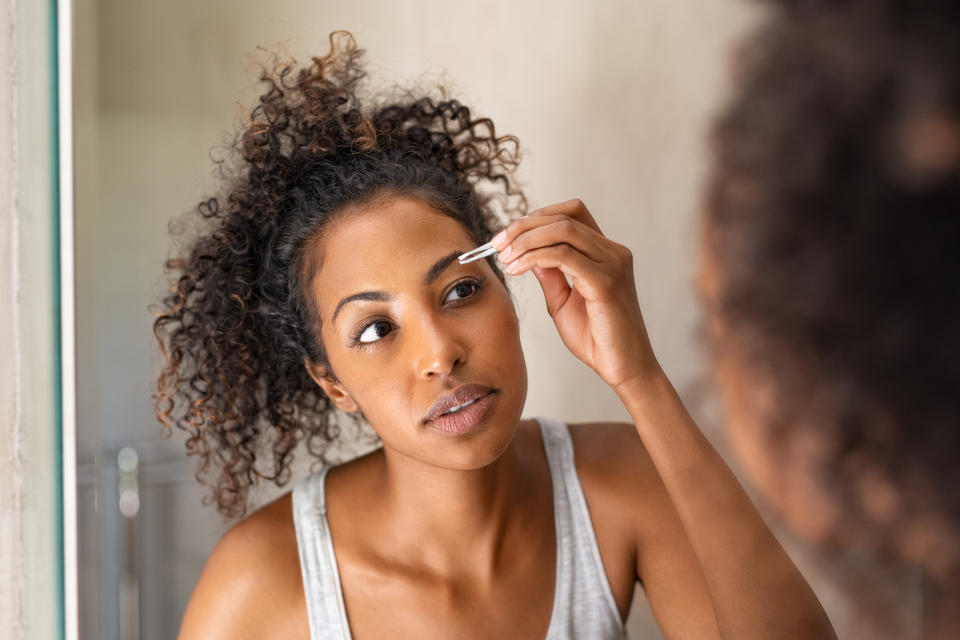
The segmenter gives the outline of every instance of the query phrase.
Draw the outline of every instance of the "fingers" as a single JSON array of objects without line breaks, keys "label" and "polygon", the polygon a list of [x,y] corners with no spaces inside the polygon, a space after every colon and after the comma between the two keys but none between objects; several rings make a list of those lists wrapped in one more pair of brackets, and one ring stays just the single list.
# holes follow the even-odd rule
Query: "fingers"
[{"label": "fingers", "polygon": [[618,277],[626,270],[632,274],[632,255],[628,248],[613,241],[602,234],[582,201],[575,199],[538,209],[523,218],[514,221],[492,239],[491,244],[500,251],[497,259],[508,265],[507,272],[514,274],[521,273],[532,265],[527,262],[518,263],[515,268],[512,264],[530,251],[554,245],[567,245],[575,249],[592,261],[595,269]]},{"label": "fingers", "polygon": [[541,208],[522,218],[514,221],[492,239],[491,244],[499,250],[498,259],[507,265],[505,271],[516,276],[536,266],[536,275],[548,297],[548,308],[569,297],[570,289],[563,274],[569,277],[573,286],[584,299],[599,300],[610,294],[618,281],[632,278],[632,255],[628,248],[613,241],[602,234],[595,221],[581,201],[575,199]]},{"label": "fingers", "polygon": [[586,225],[599,233],[600,229],[598,225],[584,203],[579,199],[572,199],[567,201],[546,206],[531,213],[530,216],[535,216],[566,215]]},{"label": "fingers", "polygon": [[511,243],[520,233],[549,222],[551,218],[566,218],[578,222],[603,237],[599,227],[583,203],[578,199],[572,199],[565,202],[554,204],[535,210],[526,216],[512,222],[503,230],[492,238],[491,244],[498,250]]},{"label": "fingers", "polygon": [[543,291],[548,314],[552,317],[566,304],[573,290],[560,270],[556,268],[547,268],[535,266],[531,268]]},{"label": "fingers", "polygon": [[[600,263],[595,262],[569,244],[556,244],[527,251],[522,256],[511,262],[506,271],[513,275],[518,275],[535,266],[548,272],[552,269],[556,269],[570,277],[572,284],[586,300],[602,300],[615,286],[617,279],[614,273],[600,267]],[[550,276],[551,286],[558,292],[562,290],[556,277]]]},{"label": "fingers", "polygon": [[595,262],[613,264],[617,262],[616,255],[610,247],[611,241],[598,232],[579,222],[565,215],[552,215],[518,221],[518,230],[511,241],[499,252],[498,259],[507,265],[530,250],[552,245],[568,244]]}]

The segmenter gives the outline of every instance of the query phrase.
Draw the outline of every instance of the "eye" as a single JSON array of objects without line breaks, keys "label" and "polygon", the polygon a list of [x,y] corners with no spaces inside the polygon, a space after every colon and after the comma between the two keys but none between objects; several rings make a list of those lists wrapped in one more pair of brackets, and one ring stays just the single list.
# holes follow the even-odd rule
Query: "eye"
[{"label": "eye", "polygon": [[390,323],[383,320],[376,320],[361,328],[359,332],[355,334],[352,340],[353,344],[359,346],[369,345],[384,337],[389,333],[390,327]]},{"label": "eye", "polygon": [[450,293],[456,292],[460,296],[460,300],[470,297],[476,293],[482,286],[482,282],[474,279],[467,279],[458,282],[451,288]]},{"label": "eye", "polygon": [[[363,349],[371,348],[376,343],[389,334],[393,323],[383,319],[377,319],[363,325],[353,335],[350,342],[351,346]],[[455,293],[458,297],[451,301],[456,302],[475,296],[477,291],[483,287],[483,281],[470,278],[459,281],[452,286],[445,300],[450,300],[450,295]]]}]

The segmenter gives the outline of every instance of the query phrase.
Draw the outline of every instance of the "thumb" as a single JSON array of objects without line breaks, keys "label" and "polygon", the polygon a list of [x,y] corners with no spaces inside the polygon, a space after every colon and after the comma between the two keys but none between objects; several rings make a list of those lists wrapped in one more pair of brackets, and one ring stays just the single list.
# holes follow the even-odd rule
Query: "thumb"
[{"label": "thumb", "polygon": [[547,311],[552,317],[556,311],[560,309],[566,301],[570,294],[571,288],[561,270],[554,267],[543,268],[535,265],[532,270],[540,285],[543,291],[546,303]]}]

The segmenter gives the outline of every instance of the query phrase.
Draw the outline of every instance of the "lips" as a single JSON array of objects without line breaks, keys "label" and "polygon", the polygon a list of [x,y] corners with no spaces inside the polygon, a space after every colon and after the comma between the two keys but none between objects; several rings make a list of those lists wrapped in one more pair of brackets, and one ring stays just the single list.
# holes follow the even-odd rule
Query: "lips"
[{"label": "lips", "polygon": [[446,411],[453,408],[467,403],[482,397],[494,390],[489,386],[477,383],[471,383],[462,385],[447,393],[440,395],[430,407],[423,421],[428,422],[436,419]]}]

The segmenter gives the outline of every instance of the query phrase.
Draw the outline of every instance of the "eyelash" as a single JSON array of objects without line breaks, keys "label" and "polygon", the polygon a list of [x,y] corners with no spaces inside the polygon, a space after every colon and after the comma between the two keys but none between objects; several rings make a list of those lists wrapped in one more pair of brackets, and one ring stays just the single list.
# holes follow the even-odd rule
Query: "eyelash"
[{"label": "eyelash", "polygon": [[[370,342],[360,342],[360,338],[365,331],[371,326],[381,322],[389,322],[388,320],[380,318],[376,318],[359,327],[353,334],[350,339],[350,346],[356,348],[366,350],[372,348],[380,342],[385,336],[380,337],[380,339]],[[461,298],[455,302],[467,300],[476,296],[485,284],[485,279],[465,278],[453,284],[447,292],[447,295],[458,287],[465,284],[469,284],[473,285],[473,292],[468,296]]]}]

